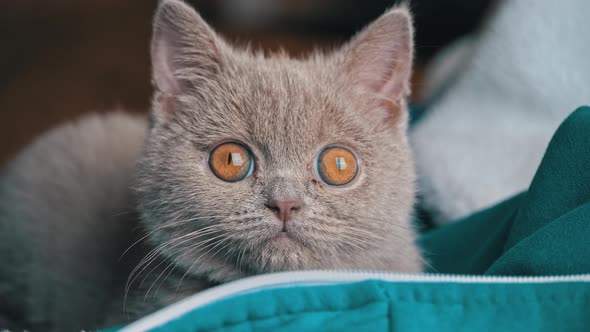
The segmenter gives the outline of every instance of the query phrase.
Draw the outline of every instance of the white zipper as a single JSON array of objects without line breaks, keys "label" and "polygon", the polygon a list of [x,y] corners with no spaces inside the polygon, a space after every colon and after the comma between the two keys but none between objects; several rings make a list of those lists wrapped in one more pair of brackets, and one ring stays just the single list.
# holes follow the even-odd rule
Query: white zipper
[{"label": "white zipper", "polygon": [[334,271],[318,270],[312,271],[284,272],[255,276],[242,279],[205,290],[158,311],[123,328],[120,332],[141,332],[150,330],[198,308],[229,297],[237,295],[265,289],[283,288],[293,286],[331,285],[338,283],[349,283],[367,280],[378,280],[390,282],[420,282],[433,283],[437,282],[468,283],[507,283],[511,284],[526,283],[535,283],[590,282],[590,274],[555,276],[486,276],[464,275],[434,274],[416,274],[370,271]]}]

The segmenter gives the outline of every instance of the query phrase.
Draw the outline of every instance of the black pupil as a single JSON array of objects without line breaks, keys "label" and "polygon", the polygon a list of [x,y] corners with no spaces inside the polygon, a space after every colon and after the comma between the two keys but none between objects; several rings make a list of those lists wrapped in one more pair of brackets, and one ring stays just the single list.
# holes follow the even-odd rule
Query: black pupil
[{"label": "black pupil", "polygon": [[230,165],[232,161],[232,154],[230,153],[228,153],[228,165]]}]

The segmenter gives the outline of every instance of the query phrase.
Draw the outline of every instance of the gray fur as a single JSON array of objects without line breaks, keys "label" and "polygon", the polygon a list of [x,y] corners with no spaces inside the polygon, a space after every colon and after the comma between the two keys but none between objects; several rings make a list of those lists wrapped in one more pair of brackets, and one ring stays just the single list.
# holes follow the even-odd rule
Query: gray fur
[{"label": "gray fur", "polygon": [[[155,89],[151,122],[121,114],[89,117],[48,133],[20,154],[0,179],[0,247],[4,256],[0,270],[0,309],[6,318],[28,327],[59,330],[123,323],[212,285],[259,273],[305,269],[373,269],[410,272],[420,272],[422,265],[410,219],[414,196],[414,170],[406,135],[407,112],[404,99],[408,92],[412,52],[411,18],[404,7],[392,9],[340,50],[328,55],[317,53],[299,61],[280,54],[270,57],[232,48],[217,36],[193,9],[178,0],[162,1],[156,15],[152,51]],[[207,166],[208,151],[223,140],[238,140],[252,149],[256,164],[252,177],[231,184],[216,178]],[[317,153],[330,144],[346,145],[360,157],[360,175],[348,186],[335,188],[324,185],[315,175],[313,162]],[[288,236],[279,236],[283,225],[265,205],[271,199],[299,198],[304,204],[293,220],[287,223]],[[116,260],[129,247],[122,262]]]}]

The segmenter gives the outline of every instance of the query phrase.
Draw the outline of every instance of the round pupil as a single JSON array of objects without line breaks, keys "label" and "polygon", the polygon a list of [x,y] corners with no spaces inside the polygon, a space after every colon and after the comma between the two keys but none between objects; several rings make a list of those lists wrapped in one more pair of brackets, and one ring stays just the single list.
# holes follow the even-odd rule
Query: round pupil
[{"label": "round pupil", "polygon": [[249,173],[251,165],[251,156],[247,149],[239,144],[235,143],[226,143],[219,146],[212,151],[209,160],[210,167],[216,176],[223,180],[231,182],[239,181],[245,178]]},{"label": "round pupil", "polygon": [[324,182],[331,185],[343,185],[348,183],[354,179],[357,173],[358,166],[357,161],[353,153],[346,149],[338,147],[334,147],[323,150],[318,159],[318,170],[320,175]]}]

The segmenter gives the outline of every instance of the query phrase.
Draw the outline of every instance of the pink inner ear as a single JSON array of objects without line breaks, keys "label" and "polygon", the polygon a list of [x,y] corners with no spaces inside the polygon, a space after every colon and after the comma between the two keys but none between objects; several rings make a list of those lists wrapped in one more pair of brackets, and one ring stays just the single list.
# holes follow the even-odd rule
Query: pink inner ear
[{"label": "pink inner ear", "polygon": [[173,61],[173,58],[171,54],[171,49],[165,37],[161,35],[153,37],[155,41],[153,46],[152,55],[154,78],[157,87],[162,93],[170,95],[177,95],[180,91],[180,85],[175,76],[169,61]]},{"label": "pink inner ear", "polygon": [[163,119],[168,119],[174,112],[174,97],[171,95],[163,93],[159,93],[155,96],[156,100],[157,107],[162,111],[157,113],[161,113],[164,115]]},{"label": "pink inner ear", "polygon": [[[407,86],[409,83],[409,78],[411,71],[411,61],[409,58],[403,59],[400,50],[396,53],[393,52],[389,54],[389,61],[387,70],[383,72],[383,78],[379,93],[384,96],[389,96],[398,99],[406,94],[407,90]],[[400,55],[394,61],[392,55],[392,54]]]}]

